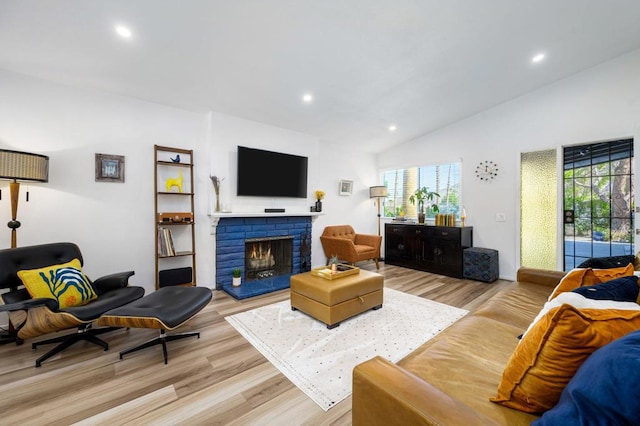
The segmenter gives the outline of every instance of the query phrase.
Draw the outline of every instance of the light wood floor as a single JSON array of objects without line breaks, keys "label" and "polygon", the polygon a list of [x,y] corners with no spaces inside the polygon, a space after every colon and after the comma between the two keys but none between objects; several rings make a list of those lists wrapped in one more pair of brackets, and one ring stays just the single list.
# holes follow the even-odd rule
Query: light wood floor
[{"label": "light wood floor", "polygon": [[[158,332],[142,329],[118,330],[101,336],[110,344],[109,352],[89,343],[77,344],[35,369],[33,361],[47,350],[47,345],[32,352],[29,341],[19,347],[13,344],[0,346],[0,424],[127,424],[195,424],[326,425],[351,425],[351,397],[325,412],[290,382],[224,320],[225,316],[288,299],[288,289],[271,294],[238,302],[222,292],[214,291],[213,301],[180,331],[200,330],[200,340],[193,338],[169,343],[169,364],[164,366],[159,346],[125,356],[125,360],[119,360],[118,352],[156,336]],[[380,272],[386,277],[384,286],[451,305],[472,310],[510,282],[500,280],[490,284],[457,279],[381,264]],[[364,269],[375,270],[374,264],[359,264]]]}]

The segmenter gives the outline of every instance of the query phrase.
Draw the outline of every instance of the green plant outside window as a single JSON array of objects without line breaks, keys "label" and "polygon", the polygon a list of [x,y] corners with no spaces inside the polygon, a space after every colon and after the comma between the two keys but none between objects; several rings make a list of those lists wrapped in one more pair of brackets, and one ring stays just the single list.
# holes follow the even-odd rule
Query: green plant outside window
[{"label": "green plant outside window", "polygon": [[461,166],[459,162],[403,169],[383,171],[383,181],[388,190],[388,197],[384,199],[384,217],[396,217],[403,216],[414,219],[418,216],[418,205],[411,203],[410,198],[421,188],[425,188],[429,191],[441,195],[433,200],[437,208],[425,208],[426,218],[434,218],[436,213],[460,215],[461,207],[460,202],[461,198],[460,173]]}]

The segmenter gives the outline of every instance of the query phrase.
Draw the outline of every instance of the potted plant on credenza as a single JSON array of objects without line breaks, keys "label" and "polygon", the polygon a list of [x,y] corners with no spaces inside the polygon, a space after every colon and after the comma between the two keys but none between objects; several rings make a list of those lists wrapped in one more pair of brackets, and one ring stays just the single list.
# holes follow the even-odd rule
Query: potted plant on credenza
[{"label": "potted plant on credenza", "polygon": [[[437,192],[429,191],[427,187],[418,188],[409,198],[409,200],[414,206],[418,201],[418,223],[425,223],[425,208],[430,209],[434,212],[437,213],[439,210],[437,203],[433,201],[441,196]],[[427,205],[424,203],[427,202]]]}]

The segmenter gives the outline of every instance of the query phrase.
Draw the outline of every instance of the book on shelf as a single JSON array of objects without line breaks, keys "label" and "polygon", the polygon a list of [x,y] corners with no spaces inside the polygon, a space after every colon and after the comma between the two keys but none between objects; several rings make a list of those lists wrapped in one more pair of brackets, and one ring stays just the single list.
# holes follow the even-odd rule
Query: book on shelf
[{"label": "book on shelf", "polygon": [[158,252],[160,256],[175,256],[176,253],[175,250],[171,230],[168,228],[160,228],[158,234]]}]

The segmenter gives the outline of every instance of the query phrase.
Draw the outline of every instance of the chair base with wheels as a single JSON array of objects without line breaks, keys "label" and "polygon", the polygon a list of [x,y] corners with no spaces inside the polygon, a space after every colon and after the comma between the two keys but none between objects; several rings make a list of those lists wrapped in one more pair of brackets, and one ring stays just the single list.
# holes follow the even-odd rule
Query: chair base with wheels
[{"label": "chair base with wheels", "polygon": [[212,290],[201,287],[176,287],[163,287],[147,296],[129,304],[105,313],[98,321],[99,325],[115,327],[152,328],[161,330],[159,336],[135,347],[120,352],[120,360],[127,354],[158,345],[162,345],[165,365],[168,361],[166,342],[195,336],[199,338],[200,332],[192,332],[180,334],[167,335],[165,331],[177,329],[191,319],[208,304],[212,297]]}]

